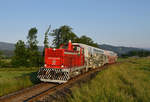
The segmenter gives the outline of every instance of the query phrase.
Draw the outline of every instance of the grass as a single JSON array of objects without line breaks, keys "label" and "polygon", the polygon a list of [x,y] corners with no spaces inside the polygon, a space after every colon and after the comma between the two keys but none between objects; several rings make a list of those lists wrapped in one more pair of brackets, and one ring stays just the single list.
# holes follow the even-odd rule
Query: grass
[{"label": "grass", "polygon": [[38,73],[36,73],[38,69],[39,68],[0,68],[0,96],[2,96],[15,91],[31,86],[36,84],[40,81],[36,78],[37,74]]},{"label": "grass", "polygon": [[89,82],[74,86],[71,90],[72,91],[72,95],[69,95],[67,99],[70,102],[149,102],[150,98],[150,58],[130,58],[126,59],[119,59],[119,64],[112,65],[108,66],[108,69],[98,73],[98,75],[90,81]]}]

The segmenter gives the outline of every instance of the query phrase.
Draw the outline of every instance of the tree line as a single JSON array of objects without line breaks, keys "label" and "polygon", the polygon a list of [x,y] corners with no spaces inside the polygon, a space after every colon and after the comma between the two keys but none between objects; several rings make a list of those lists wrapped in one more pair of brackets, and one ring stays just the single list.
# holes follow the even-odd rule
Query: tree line
[{"label": "tree line", "polygon": [[134,57],[132,56],[145,57],[150,56],[150,51],[144,50],[137,50],[133,51],[129,51],[128,53],[120,55],[122,56],[120,57]]},{"label": "tree line", "polygon": [[[11,59],[11,67],[22,67],[20,66],[27,67],[36,67],[43,66],[44,60],[44,52],[45,48],[51,47],[60,48],[58,47],[62,44],[67,45],[68,41],[70,40],[74,43],[81,43],[89,45],[96,47],[98,47],[98,44],[94,42],[91,38],[84,35],[80,37],[79,37],[73,32],[71,27],[66,25],[64,25],[60,27],[53,30],[51,30],[51,26],[48,27],[44,34],[44,43],[43,41],[44,46],[43,53],[39,52],[38,45],[38,39],[37,41],[38,33],[38,29],[35,27],[31,28],[28,32],[27,38],[27,42],[21,41],[23,40],[18,40],[16,44],[15,45],[14,55]],[[49,36],[53,37],[52,44],[53,45],[49,45]],[[1,57],[0,58],[0,67],[1,65]],[[1,52],[0,54],[1,55]]]}]

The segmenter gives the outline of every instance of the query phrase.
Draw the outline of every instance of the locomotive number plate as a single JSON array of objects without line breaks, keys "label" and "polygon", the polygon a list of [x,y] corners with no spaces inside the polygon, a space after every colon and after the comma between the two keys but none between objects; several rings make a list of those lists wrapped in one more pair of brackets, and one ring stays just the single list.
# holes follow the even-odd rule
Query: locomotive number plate
[{"label": "locomotive number plate", "polygon": [[56,60],[54,58],[52,61],[53,66],[54,65],[56,64]]}]

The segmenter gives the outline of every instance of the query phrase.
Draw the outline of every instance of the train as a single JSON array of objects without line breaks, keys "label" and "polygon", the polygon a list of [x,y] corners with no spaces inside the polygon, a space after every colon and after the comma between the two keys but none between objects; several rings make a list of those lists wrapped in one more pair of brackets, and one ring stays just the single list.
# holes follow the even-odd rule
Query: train
[{"label": "train", "polygon": [[111,64],[116,62],[118,57],[116,53],[112,51],[104,50],[84,44],[80,43],[72,43],[70,39],[67,46],[66,44],[66,46],[62,44],[59,49],[53,48],[45,48],[44,66],[40,68],[38,72],[38,76],[37,76],[41,81],[45,82],[64,83],[71,79],[72,78],[80,74],[84,73],[93,69],[98,68],[105,65],[106,64]]}]

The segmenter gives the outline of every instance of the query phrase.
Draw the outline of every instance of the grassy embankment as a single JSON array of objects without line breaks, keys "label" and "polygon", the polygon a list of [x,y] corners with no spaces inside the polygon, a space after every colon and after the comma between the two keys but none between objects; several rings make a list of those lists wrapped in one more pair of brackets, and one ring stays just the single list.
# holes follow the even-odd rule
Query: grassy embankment
[{"label": "grassy embankment", "polygon": [[81,86],[77,85],[71,89],[72,91],[72,95],[67,97],[69,98],[67,100],[70,102],[149,102],[150,100],[150,58],[137,58],[139,59],[134,58],[130,58],[128,59],[123,59],[119,60],[120,64],[112,65],[109,66],[108,69],[98,73],[98,75],[93,79],[87,83],[86,83],[79,85]]},{"label": "grassy embankment", "polygon": [[21,89],[31,86],[39,82],[39,81],[36,77],[37,72],[38,68],[0,68],[0,96],[6,95],[7,94],[18,90]]}]

